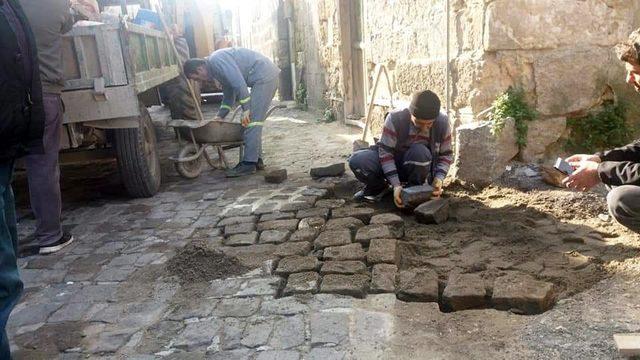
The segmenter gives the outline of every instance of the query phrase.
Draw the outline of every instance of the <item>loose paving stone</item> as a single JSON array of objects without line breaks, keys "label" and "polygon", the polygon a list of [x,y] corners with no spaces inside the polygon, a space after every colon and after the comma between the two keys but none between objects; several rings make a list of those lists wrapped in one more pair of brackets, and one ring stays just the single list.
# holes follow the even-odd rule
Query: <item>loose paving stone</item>
[{"label": "loose paving stone", "polygon": [[410,269],[401,271],[397,274],[396,281],[397,296],[400,300],[407,301],[434,302],[438,302],[438,277],[436,272],[431,269]]},{"label": "loose paving stone", "polygon": [[345,163],[337,163],[331,165],[320,167],[312,168],[310,171],[310,175],[312,178],[331,177],[337,177],[343,175],[345,172]]},{"label": "loose paving stone", "polygon": [[334,209],[332,212],[332,218],[346,218],[348,217],[360,219],[363,223],[368,223],[371,217],[374,213],[374,209],[366,207],[341,207],[343,208]]},{"label": "loose paving stone", "polygon": [[359,219],[350,217],[341,218],[331,219],[327,222],[324,228],[326,230],[341,230],[348,229],[354,232],[365,225],[363,221]]},{"label": "loose paving stone", "polygon": [[325,208],[319,208],[315,207],[317,208],[313,208],[301,210],[297,212],[297,217],[298,219],[302,219],[312,217],[318,217],[322,218],[326,220],[329,216],[330,214],[330,210]]},{"label": "loose paving stone", "polygon": [[298,229],[314,228],[318,229],[322,228],[325,224],[326,220],[324,218],[320,217],[313,217],[309,218],[305,218],[301,220],[298,226]]},{"label": "loose paving stone", "polygon": [[263,244],[268,243],[272,243],[279,244],[287,241],[290,235],[290,232],[286,230],[264,230],[260,235],[260,243]]},{"label": "loose paving stone", "polygon": [[452,310],[457,311],[469,309],[484,308],[488,306],[487,291],[484,281],[480,275],[471,273],[472,274],[451,274],[443,293],[443,300]]},{"label": "loose paving stone", "polygon": [[289,349],[297,347],[305,343],[305,325],[304,318],[301,314],[289,317],[284,317],[276,321],[269,344],[274,349]]},{"label": "loose paving stone", "polygon": [[367,263],[370,265],[381,263],[387,263],[396,264],[396,250],[397,240],[393,239],[372,239],[370,243],[369,249],[367,252]]},{"label": "loose paving stone", "polygon": [[331,274],[349,274],[366,273],[367,269],[366,265],[360,261],[325,261],[322,266],[320,272],[322,275]]},{"label": "loose paving stone", "polygon": [[347,245],[351,243],[352,237],[350,230],[340,230],[338,231],[324,231],[318,236],[314,242],[314,248],[317,250],[323,249],[329,247]]},{"label": "loose paving stone", "polygon": [[295,218],[295,213],[291,212],[270,212],[272,213],[267,213],[262,215],[260,218],[260,222],[264,222],[276,220],[282,220],[291,219]]},{"label": "loose paving stone", "polygon": [[365,253],[363,249],[361,244],[357,243],[353,244],[345,245],[344,246],[330,247],[324,249],[323,258],[326,260],[344,261],[347,260],[365,260]]},{"label": "loose paving stone", "polygon": [[379,224],[393,226],[401,226],[405,225],[403,219],[399,216],[395,214],[389,213],[384,213],[386,214],[381,214],[375,215],[371,218],[370,223],[371,225],[375,224]]},{"label": "loose paving stone", "polygon": [[182,332],[174,339],[173,344],[174,347],[190,350],[200,347],[205,347],[210,345],[222,325],[222,321],[215,319],[209,319],[207,320],[203,320],[196,322],[188,323]]},{"label": "loose paving stone", "polygon": [[238,225],[236,224],[247,223],[255,223],[257,217],[253,216],[236,216],[234,217],[228,217],[221,220],[217,225],[217,226]]},{"label": "loose paving stone", "polygon": [[275,220],[263,222],[258,223],[257,227],[258,231],[273,230],[288,230],[293,231],[297,229],[298,224],[299,220],[297,219],[289,219],[287,220]]},{"label": "loose paving stone", "polygon": [[307,228],[303,229],[300,229],[294,232],[289,239],[290,242],[312,242],[315,240],[319,233],[319,229],[313,228]]},{"label": "loose paving stone", "polygon": [[286,257],[280,260],[274,274],[285,275],[293,273],[302,272],[313,271],[317,270],[319,266],[319,262],[317,258],[313,256],[289,256],[291,257]]},{"label": "loose paving stone", "polygon": [[226,299],[222,299],[217,306],[213,312],[214,315],[221,317],[247,317],[252,315],[257,312],[260,306],[261,302],[261,298],[230,298]]},{"label": "loose paving stone", "polygon": [[314,196],[319,199],[321,199],[325,198],[329,196],[329,191],[328,189],[318,188],[310,188],[303,190],[301,194],[304,196]]},{"label": "loose paving stone", "polygon": [[404,231],[403,227],[394,227],[378,224],[373,225],[368,225],[358,229],[355,240],[367,246],[371,240],[374,239],[387,238],[385,239],[399,238],[404,235]]},{"label": "loose paving stone", "polygon": [[415,207],[427,201],[431,198],[433,192],[433,188],[429,185],[423,185],[421,186],[415,186],[403,188],[401,193],[401,197],[404,205],[408,207]]},{"label": "loose paving stone", "polygon": [[312,208],[314,204],[306,201],[294,201],[292,202],[288,202],[281,205],[281,211],[297,211]]},{"label": "loose paving stone", "polygon": [[258,232],[253,231],[245,234],[239,234],[233,235],[228,238],[224,240],[224,244],[230,246],[239,246],[252,245],[256,243],[258,239]]},{"label": "loose paving stone", "polygon": [[297,255],[303,256],[308,254],[312,249],[311,243],[303,241],[304,242],[289,242],[278,245],[277,249],[274,253],[275,256],[281,257],[285,257]]},{"label": "loose paving stone", "polygon": [[349,334],[349,315],[344,313],[337,313],[325,311],[314,313],[310,315],[311,345],[312,347],[321,346],[334,346],[339,345],[348,340]]},{"label": "loose paving stone", "polygon": [[264,351],[258,353],[256,360],[300,360],[300,355],[297,351],[283,350],[268,350]]},{"label": "loose paving stone", "polygon": [[289,275],[286,286],[284,290],[284,295],[288,296],[296,294],[311,293],[315,293],[318,289],[318,284],[321,277],[315,272],[305,272],[301,273],[296,273]]},{"label": "loose paving stone", "polygon": [[320,291],[324,293],[330,293],[346,295],[360,298],[364,298],[370,281],[368,275],[360,274],[351,275],[331,274],[323,276]]},{"label": "loose paving stone", "polygon": [[237,234],[244,234],[252,232],[256,230],[256,225],[253,223],[242,223],[238,224],[230,225],[225,226],[224,231],[225,236],[229,236]]},{"label": "loose paving stone", "polygon": [[316,207],[321,208],[334,209],[342,207],[347,202],[343,199],[320,199],[322,200],[318,200],[315,204]]},{"label": "loose paving stone", "polygon": [[246,347],[252,348],[256,348],[265,345],[269,339],[270,336],[273,329],[274,323],[272,319],[268,318],[260,318],[247,325],[241,339],[241,344]]},{"label": "loose paving stone", "polygon": [[285,169],[274,169],[276,170],[272,170],[265,173],[264,178],[267,183],[273,183],[278,184],[284,182],[287,178],[287,170]]},{"label": "loose paving stone", "polygon": [[496,278],[493,287],[492,303],[496,309],[503,310],[514,310],[521,313],[528,314],[538,314],[549,310],[553,305],[555,301],[554,285],[552,283],[536,280],[531,275],[516,273],[509,273],[509,274]]},{"label": "loose paving stone", "polygon": [[371,279],[370,291],[373,293],[395,293],[395,282],[397,271],[397,266],[390,264],[378,264],[373,266],[372,270]]},{"label": "loose paving stone", "polygon": [[344,360],[346,355],[332,348],[316,347],[317,348],[312,348],[308,356],[307,360]]},{"label": "loose paving stone", "polygon": [[440,224],[445,222],[448,220],[449,212],[449,199],[433,199],[417,207],[414,211],[415,216],[417,221],[424,224]]}]

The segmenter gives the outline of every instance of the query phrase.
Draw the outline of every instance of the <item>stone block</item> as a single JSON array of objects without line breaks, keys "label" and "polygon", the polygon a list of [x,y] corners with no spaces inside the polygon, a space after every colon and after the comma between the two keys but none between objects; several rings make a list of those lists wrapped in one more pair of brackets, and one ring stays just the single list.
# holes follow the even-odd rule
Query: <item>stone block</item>
[{"label": "stone block", "polygon": [[279,212],[274,212],[263,214],[260,218],[260,222],[266,222],[276,220],[281,220],[294,219],[296,215],[292,212],[281,212],[277,211]]},{"label": "stone block", "polygon": [[256,219],[255,216],[237,216],[233,217],[228,217],[221,220],[217,225],[217,226],[222,227],[229,225],[234,225],[244,223],[255,223]]},{"label": "stone block", "polygon": [[404,206],[412,208],[417,206],[427,201],[431,198],[433,191],[433,187],[429,185],[422,185],[420,186],[415,186],[403,188],[401,194],[402,201]]},{"label": "stone block", "polygon": [[375,225],[368,225],[358,229],[355,239],[355,241],[367,245],[372,239],[385,238],[401,238],[404,234],[404,228],[399,226],[390,226],[377,224]]},{"label": "stone block", "polygon": [[312,168],[310,171],[311,178],[332,177],[342,176],[345,172],[345,163],[338,163],[332,165],[321,167]]},{"label": "stone block", "polygon": [[289,350],[265,350],[267,351],[262,351],[257,354],[256,360],[299,360],[301,355],[297,351]]},{"label": "stone block", "polygon": [[298,229],[302,229],[311,228],[319,229],[323,227],[325,224],[325,219],[321,217],[309,217],[311,218],[306,218],[302,219],[298,225]]},{"label": "stone block", "polygon": [[318,200],[315,204],[316,207],[321,208],[334,209],[342,207],[347,202],[343,199],[324,199],[322,200]]},{"label": "stone block", "polygon": [[312,250],[312,246],[310,242],[300,241],[302,242],[289,242],[278,245],[273,255],[280,257],[285,257],[297,255],[303,256],[308,254]]},{"label": "stone block", "polygon": [[532,121],[528,123],[527,138],[526,146],[521,150],[520,155],[521,159],[525,162],[537,162],[545,159],[548,147],[557,142],[566,130],[566,117],[557,117],[555,118],[543,119]]},{"label": "stone block", "polygon": [[284,290],[284,295],[288,296],[296,294],[309,293],[313,293],[317,292],[320,278],[319,274],[315,272],[304,272],[298,273],[290,274],[287,280],[286,286]]},{"label": "stone block", "polygon": [[224,244],[230,246],[239,246],[252,245],[256,243],[258,239],[258,232],[253,231],[245,234],[239,234],[233,235],[227,238],[223,242]]},{"label": "stone block", "polygon": [[443,294],[443,300],[452,310],[457,311],[469,309],[485,308],[488,304],[487,291],[484,281],[479,274],[471,273],[473,274],[451,274],[449,278]]},{"label": "stone block", "polygon": [[266,344],[273,329],[273,322],[266,319],[257,319],[259,320],[250,323],[246,327],[242,336],[241,343],[243,345],[250,348],[255,348]]},{"label": "stone block", "polygon": [[323,276],[320,291],[324,293],[330,293],[346,295],[361,298],[365,298],[369,283],[369,276],[362,274],[349,275],[333,274]]},{"label": "stone block", "polygon": [[372,239],[369,248],[367,252],[367,263],[370,265],[381,263],[386,263],[395,264],[397,256],[396,255],[396,250],[397,240],[393,239]]},{"label": "stone block", "polygon": [[322,264],[320,272],[322,275],[331,274],[352,274],[367,273],[367,267],[363,262],[359,261],[327,261]]},{"label": "stone block", "polygon": [[456,130],[455,162],[451,172],[454,177],[464,184],[483,187],[488,185],[504,173],[507,164],[520,152],[516,142],[515,122],[509,118],[502,130],[496,135],[492,134],[492,122],[477,122],[461,125]]},{"label": "stone block", "polygon": [[370,221],[370,225],[379,224],[391,226],[404,226],[404,220],[399,216],[395,214],[391,213],[385,213],[383,214],[374,215]]},{"label": "stone block", "polygon": [[290,232],[286,230],[265,230],[260,234],[260,238],[259,242],[262,244],[270,243],[274,243],[279,244],[287,241],[290,235]]},{"label": "stone block", "polygon": [[350,230],[340,230],[338,231],[324,231],[315,239],[314,244],[314,248],[317,250],[323,249],[329,247],[347,245],[351,243],[352,237]]},{"label": "stone block", "polygon": [[275,349],[289,349],[297,347],[301,345],[305,342],[305,323],[303,315],[295,315],[288,317],[283,317],[275,322],[271,338],[268,345]]},{"label": "stone block", "polygon": [[359,219],[351,217],[347,217],[343,218],[339,218],[331,219],[325,224],[324,230],[339,230],[348,229],[354,232],[365,225],[363,221]]},{"label": "stone block", "polygon": [[313,256],[289,256],[291,257],[286,257],[280,260],[274,274],[285,275],[293,273],[313,271],[317,270],[319,266],[319,262],[317,258]]},{"label": "stone block", "polygon": [[305,209],[297,211],[297,218],[300,219],[312,217],[318,217],[322,218],[326,220],[329,216],[330,212],[330,210],[326,208],[322,208],[317,207],[313,208]]},{"label": "stone block", "polygon": [[237,234],[244,234],[249,233],[256,230],[256,225],[253,223],[238,223],[240,224],[229,225],[225,226],[224,231],[225,236],[229,236]]},{"label": "stone block", "polygon": [[310,319],[311,345],[312,347],[323,346],[336,346],[346,342],[349,338],[349,322],[350,324],[349,314],[341,313],[337,313],[326,311],[311,314]]},{"label": "stone block", "polygon": [[431,269],[409,269],[405,270],[399,271],[396,278],[396,290],[397,296],[400,300],[407,301],[432,302],[438,302],[438,277],[436,272]]},{"label": "stone block", "polygon": [[415,216],[417,221],[424,224],[440,224],[445,222],[448,220],[449,212],[449,200],[440,198],[431,200],[417,207],[414,211]]},{"label": "stone block", "polygon": [[553,306],[555,299],[554,285],[552,283],[536,280],[530,275],[518,273],[509,273],[509,274],[496,278],[493,287],[492,303],[495,308],[501,310],[511,310],[525,314],[538,314],[547,311]]},{"label": "stone block", "polygon": [[370,291],[373,293],[395,293],[395,281],[397,273],[397,266],[390,264],[375,264],[372,269]]},{"label": "stone block", "polygon": [[257,215],[261,215],[279,211],[280,209],[280,204],[277,202],[267,202],[263,203],[253,210],[253,214]]},{"label": "stone block", "polygon": [[282,279],[278,276],[268,276],[270,277],[248,279],[248,280],[240,285],[240,290],[233,295],[236,297],[245,297],[268,296],[275,296],[280,288],[282,283]]},{"label": "stone block", "polygon": [[361,261],[365,259],[365,253],[360,243],[353,243],[355,244],[343,245],[345,246],[329,247],[324,249],[323,258],[326,260],[342,261],[349,260],[361,260]]},{"label": "stone block", "polygon": [[300,229],[294,232],[289,239],[290,242],[298,242],[302,241],[309,242],[313,242],[319,234],[319,230],[315,228],[306,228],[304,229]]},{"label": "stone block", "polygon": [[367,224],[374,213],[374,209],[366,207],[342,207],[332,211],[332,218],[345,218],[349,217],[358,219]]},{"label": "stone block", "polygon": [[299,220],[297,219],[289,219],[287,220],[275,220],[263,222],[258,223],[257,228],[258,231],[273,230],[286,230],[293,231],[297,229],[298,224]]},{"label": "stone block", "polygon": [[187,324],[183,331],[173,340],[173,347],[191,350],[201,347],[205,348],[211,344],[216,334],[222,325],[221,321],[214,319],[209,320],[204,320]]},{"label": "stone block", "polygon": [[256,313],[260,306],[261,299],[256,297],[250,297],[248,298],[234,298],[222,299],[213,312],[213,315],[221,317],[248,317]]},{"label": "stone block", "polygon": [[285,169],[275,169],[277,170],[272,170],[265,173],[264,178],[267,183],[273,183],[278,184],[284,182],[287,178],[287,170]]}]

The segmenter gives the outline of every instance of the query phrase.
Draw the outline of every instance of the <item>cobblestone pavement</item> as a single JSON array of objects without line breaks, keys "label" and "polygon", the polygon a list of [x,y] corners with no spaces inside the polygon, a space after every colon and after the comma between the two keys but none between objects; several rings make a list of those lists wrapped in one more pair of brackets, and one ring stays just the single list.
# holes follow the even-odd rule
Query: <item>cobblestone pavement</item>
[{"label": "cobblestone pavement", "polygon": [[[287,165],[291,179],[279,185],[266,184],[261,174],[241,179],[227,180],[221,171],[206,171],[198,179],[189,181],[178,178],[170,164],[163,160],[164,184],[161,192],[151,199],[130,199],[120,196],[101,196],[65,207],[64,224],[77,237],[77,242],[55,255],[20,259],[20,266],[26,289],[22,301],[13,312],[8,328],[16,359],[84,358],[175,359],[350,359],[523,358],[572,358],[581,346],[593,339],[604,344],[591,354],[613,356],[609,329],[632,330],[640,325],[614,313],[606,320],[597,314],[581,313],[591,303],[605,301],[593,294],[609,291],[608,299],[626,293],[625,302],[613,304],[619,314],[638,315],[638,302],[631,300],[637,292],[627,281],[613,280],[603,289],[597,287],[538,316],[522,316],[490,309],[444,313],[437,302],[443,293],[435,273],[398,273],[396,241],[404,235],[404,219],[383,206],[371,207],[354,205],[342,199],[353,190],[354,181],[347,175],[325,181],[313,181],[304,174],[312,161],[300,150],[287,159],[278,141],[285,132],[298,131],[301,138],[317,140],[304,146],[310,150],[325,147],[327,164],[343,160],[351,145],[348,134],[329,144],[314,133],[347,132],[336,124],[314,125],[309,115],[292,111],[268,123],[266,164]],[[166,263],[192,242],[236,258],[250,270],[240,276],[204,281],[186,282],[167,270]],[[176,150],[169,132],[161,130],[163,157]],[[19,223],[21,237],[33,232],[34,221],[26,218]],[[571,334],[583,334],[588,327],[589,337],[571,344]],[[544,348],[536,334],[544,335]],[[609,322],[607,328],[597,328],[602,322]],[[544,290],[538,301],[546,301]],[[166,113],[154,112],[156,119]],[[531,285],[544,289],[545,283]]]}]

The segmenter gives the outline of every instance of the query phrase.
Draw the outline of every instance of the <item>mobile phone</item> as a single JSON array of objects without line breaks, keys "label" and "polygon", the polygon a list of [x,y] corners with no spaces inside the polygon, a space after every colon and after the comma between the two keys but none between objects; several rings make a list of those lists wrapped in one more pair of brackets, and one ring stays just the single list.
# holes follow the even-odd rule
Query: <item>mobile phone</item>
[{"label": "mobile phone", "polygon": [[567,175],[571,175],[572,174],[574,170],[572,166],[567,162],[563,159],[559,157],[556,161],[554,165],[554,168]]}]

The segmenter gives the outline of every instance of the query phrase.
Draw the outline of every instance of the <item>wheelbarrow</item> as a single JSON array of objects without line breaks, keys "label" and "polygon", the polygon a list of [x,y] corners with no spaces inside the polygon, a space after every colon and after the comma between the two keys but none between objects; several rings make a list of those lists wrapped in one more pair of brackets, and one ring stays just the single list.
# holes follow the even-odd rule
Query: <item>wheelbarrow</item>
[{"label": "wheelbarrow", "polygon": [[[197,178],[201,173],[206,162],[213,168],[218,168],[218,164],[213,161],[206,150],[211,146],[217,151],[219,159],[225,169],[229,168],[229,164],[225,154],[225,150],[239,148],[239,161],[243,160],[244,150],[243,133],[244,129],[240,123],[235,121],[236,115],[241,112],[242,107],[238,106],[229,121],[204,120],[200,121],[194,120],[172,120],[167,124],[175,130],[180,149],[178,155],[168,158],[173,161],[176,171],[183,177],[189,179]],[[265,118],[267,118],[277,109],[287,107],[284,105],[276,105],[269,109]]]}]

